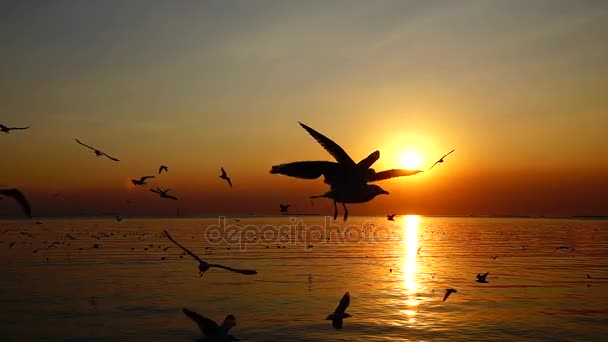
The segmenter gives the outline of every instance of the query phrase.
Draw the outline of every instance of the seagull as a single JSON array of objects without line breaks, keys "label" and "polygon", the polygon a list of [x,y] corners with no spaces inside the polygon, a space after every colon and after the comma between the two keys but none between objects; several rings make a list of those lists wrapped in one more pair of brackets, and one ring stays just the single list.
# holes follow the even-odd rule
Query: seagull
[{"label": "seagull", "polygon": [[443,159],[447,156],[455,151],[455,149],[452,149],[452,150],[443,156],[430,167],[428,171],[430,171],[435,165],[439,163],[443,163],[444,161]]},{"label": "seagull", "polygon": [[181,245],[172,238],[166,230],[163,231],[169,240],[170,240],[179,247],[185,252],[191,256],[199,262],[199,276],[203,276],[205,272],[209,270],[211,267],[215,267],[242,274],[249,275],[254,275],[258,272],[254,270],[248,270],[236,269],[221,265],[217,264],[210,264],[206,262],[201,259],[195,254]]},{"label": "seagull", "polygon": [[397,214],[389,214],[391,215],[387,215],[387,220],[392,221],[394,221],[394,216]]},{"label": "seagull", "polygon": [[162,171],[165,170],[163,171],[168,172],[168,167],[164,165],[162,165],[159,167],[158,174],[161,174]]},{"label": "seagull", "polygon": [[223,167],[221,169],[222,174],[219,177],[227,181],[230,187],[232,188],[232,185],[230,177],[227,174]]},{"label": "seagull", "polygon": [[147,185],[146,180],[151,178],[155,178],[155,176],[142,176],[139,180],[133,179],[131,179],[132,183],[135,185]]},{"label": "seagull", "polygon": [[289,207],[292,205],[289,204],[280,204],[280,212],[283,213],[287,212]]},{"label": "seagull", "polygon": [[103,152],[97,149],[85,144],[81,142],[77,139],[75,139],[78,143],[88,148],[93,150],[98,157],[101,156],[105,156],[110,159],[115,161],[119,161],[118,159],[114,158]]},{"label": "seagull", "polygon": [[559,250],[569,250],[574,251],[574,249],[566,246],[560,246],[556,248],[553,252],[555,252]]},{"label": "seagull", "polygon": [[227,315],[221,326],[212,320],[186,308],[181,310],[198,325],[203,335],[207,337],[206,339],[198,339],[195,341],[239,341],[239,339],[227,333],[232,327],[236,326],[236,320],[235,316],[231,314]]},{"label": "seagull", "polygon": [[487,272],[483,274],[477,274],[476,278],[477,278],[476,282],[481,283],[488,283],[488,281],[486,279],[487,275],[488,277],[489,272]]},{"label": "seagull", "polygon": [[449,297],[451,293],[456,293],[457,291],[456,289],[450,288],[451,289],[446,289],[446,292],[443,298],[443,301],[446,301],[448,297]]},{"label": "seagull", "polygon": [[344,210],[344,221],[346,221],[348,216],[348,211],[346,207],[346,203],[364,203],[370,201],[377,196],[383,194],[389,195],[389,193],[377,185],[373,184],[366,184],[357,188],[347,188],[331,189],[323,195],[310,196],[311,199],[326,197],[327,198],[333,199],[334,209],[334,221],[337,217],[337,204],[338,202],[342,203]]},{"label": "seagull", "polygon": [[27,199],[20,190],[19,190],[15,188],[7,188],[3,189],[0,189],[0,195],[13,198],[21,207],[24,213],[30,218],[32,217],[31,212],[31,208]]},{"label": "seagull", "polygon": [[23,130],[28,129],[32,126],[22,127],[8,127],[4,125],[0,124],[0,132],[2,132],[8,134],[9,134],[11,130]]},{"label": "seagull", "polygon": [[299,123],[328,153],[334,157],[337,162],[323,161],[301,161],[288,163],[272,166],[270,173],[305,179],[315,179],[323,175],[325,179],[324,182],[332,187],[340,186],[361,185],[371,182],[379,181],[397,177],[414,175],[423,171],[419,170],[414,170],[394,169],[378,172],[369,167],[380,158],[380,151],[373,151],[369,156],[357,163],[336,143],[322,134],[304,124]]},{"label": "seagull", "polygon": [[150,191],[155,193],[159,194],[161,198],[165,198],[170,199],[177,200],[177,198],[173,196],[167,194],[167,192],[171,190],[171,188],[164,190],[163,190],[159,188],[155,189],[150,189]]},{"label": "seagull", "polygon": [[332,320],[332,326],[336,329],[341,329],[343,325],[343,319],[348,318],[353,316],[345,312],[346,308],[350,305],[350,296],[348,291],[343,296],[335,310],[333,314],[328,315],[325,320]]}]

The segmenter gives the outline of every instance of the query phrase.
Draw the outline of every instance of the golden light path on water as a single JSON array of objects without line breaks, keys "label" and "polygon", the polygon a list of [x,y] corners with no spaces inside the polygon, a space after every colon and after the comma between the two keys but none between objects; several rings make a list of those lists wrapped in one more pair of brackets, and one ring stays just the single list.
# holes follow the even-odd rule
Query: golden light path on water
[{"label": "golden light path on water", "polygon": [[403,281],[404,299],[407,309],[401,311],[408,317],[408,322],[413,325],[416,321],[415,316],[417,312],[417,306],[420,304],[417,298],[417,281],[416,283],[417,271],[418,230],[420,219],[419,215],[407,215],[403,221],[403,234],[404,238],[402,247],[403,251],[402,255],[404,256],[402,262],[404,272],[403,273]]}]

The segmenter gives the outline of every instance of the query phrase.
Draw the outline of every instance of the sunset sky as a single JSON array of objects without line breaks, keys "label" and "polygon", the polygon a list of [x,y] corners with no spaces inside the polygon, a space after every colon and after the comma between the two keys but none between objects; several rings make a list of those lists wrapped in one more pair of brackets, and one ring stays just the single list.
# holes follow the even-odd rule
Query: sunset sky
[{"label": "sunset sky", "polygon": [[[0,134],[0,184],[20,187],[30,199],[35,216],[94,214],[117,211],[128,215],[173,216],[179,206],[182,215],[203,215],[251,213],[278,214],[278,203],[292,203],[292,212],[332,213],[330,200],[317,200],[313,207],[308,197],[328,190],[321,178],[313,181],[268,174],[272,165],[299,160],[334,160],[297,124],[299,120],[336,141],[357,161],[378,149],[382,155],[373,167],[377,170],[404,167],[404,154],[415,153],[420,159],[419,169],[427,170],[443,153],[456,149],[442,165],[422,174],[376,183],[391,193],[364,204],[349,205],[351,215],[398,213],[436,215],[608,215],[608,1],[210,1],[4,1],[0,6],[0,69],[0,123],[9,126],[33,126],[28,130]],[[153,187],[172,188],[179,201],[161,200],[145,187],[134,188],[128,180],[146,175],[159,176],[148,183]],[[120,163],[98,157],[75,142],[75,137],[119,159]],[[19,216],[18,206],[7,199],[0,201],[0,217]],[[235,183],[232,191],[218,176],[223,165]],[[169,165],[169,174],[156,175],[160,164]]]}]

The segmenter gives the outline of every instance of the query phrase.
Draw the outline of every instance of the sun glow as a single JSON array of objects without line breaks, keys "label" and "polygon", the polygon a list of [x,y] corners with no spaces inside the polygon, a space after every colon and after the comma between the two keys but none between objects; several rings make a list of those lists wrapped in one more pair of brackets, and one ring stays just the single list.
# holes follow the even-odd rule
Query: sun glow
[{"label": "sun glow", "polygon": [[406,169],[411,170],[417,169],[420,166],[421,162],[421,158],[419,154],[417,152],[413,151],[408,151],[404,153],[403,153],[400,158],[401,166]]}]

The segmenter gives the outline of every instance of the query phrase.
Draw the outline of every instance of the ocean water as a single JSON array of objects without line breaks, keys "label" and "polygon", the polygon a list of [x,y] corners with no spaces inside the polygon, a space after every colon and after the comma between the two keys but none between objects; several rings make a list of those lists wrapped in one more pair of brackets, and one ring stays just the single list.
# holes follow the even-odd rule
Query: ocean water
[{"label": "ocean water", "polygon": [[[0,255],[3,261],[0,282],[0,341],[190,341],[201,336],[198,326],[181,312],[184,306],[220,323],[229,312],[238,318],[231,334],[246,341],[604,341],[608,335],[608,220],[496,218],[459,218],[399,216],[392,222],[383,217],[350,217],[346,223],[316,216],[296,217],[285,216],[269,218],[164,219],[61,219],[0,221]],[[214,268],[199,278],[196,262],[162,235],[163,228],[206,261],[259,271],[257,275],[242,275]],[[343,329],[333,330],[330,321],[324,320],[347,290],[352,297]],[[475,283],[475,274],[489,272],[486,284]],[[447,288],[458,289],[444,303],[443,296]],[[569,246],[572,250],[554,250],[560,246]]]}]

